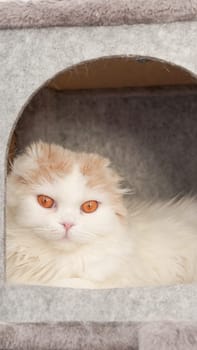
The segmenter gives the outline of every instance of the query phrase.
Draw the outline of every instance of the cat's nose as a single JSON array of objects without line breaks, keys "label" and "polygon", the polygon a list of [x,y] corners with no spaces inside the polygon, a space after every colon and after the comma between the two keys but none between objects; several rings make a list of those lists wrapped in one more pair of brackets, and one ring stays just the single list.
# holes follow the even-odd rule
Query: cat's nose
[{"label": "cat's nose", "polygon": [[62,224],[66,230],[67,232],[74,224],[70,222],[66,222]]}]

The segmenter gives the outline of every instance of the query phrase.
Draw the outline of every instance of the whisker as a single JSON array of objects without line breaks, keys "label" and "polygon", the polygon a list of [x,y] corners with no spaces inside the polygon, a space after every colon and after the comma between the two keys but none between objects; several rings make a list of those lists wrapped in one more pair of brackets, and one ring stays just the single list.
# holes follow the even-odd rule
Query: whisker
[{"label": "whisker", "polygon": [[[19,231],[24,231],[26,232],[30,230],[33,231],[50,231],[51,233],[51,228],[49,227],[50,228],[44,227],[46,228],[39,227],[35,228],[34,226],[34,228],[30,227],[22,228],[8,227],[8,230],[12,230],[17,232],[17,231],[21,232]],[[55,231],[55,229],[52,230]]]},{"label": "whisker", "polygon": [[92,232],[91,230],[91,232],[79,230],[78,233],[79,234],[85,235],[90,237],[94,237],[101,234],[99,233],[101,232]]}]

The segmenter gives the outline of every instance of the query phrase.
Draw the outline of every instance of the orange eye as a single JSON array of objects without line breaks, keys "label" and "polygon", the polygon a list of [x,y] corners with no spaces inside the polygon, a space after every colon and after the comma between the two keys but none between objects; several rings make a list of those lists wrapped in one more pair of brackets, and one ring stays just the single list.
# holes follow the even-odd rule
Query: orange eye
[{"label": "orange eye", "polygon": [[38,202],[42,207],[47,208],[52,208],[55,202],[53,199],[47,196],[43,195],[38,195],[37,198]]},{"label": "orange eye", "polygon": [[84,202],[81,206],[81,210],[85,213],[92,213],[97,210],[99,203],[95,200],[92,200]]}]

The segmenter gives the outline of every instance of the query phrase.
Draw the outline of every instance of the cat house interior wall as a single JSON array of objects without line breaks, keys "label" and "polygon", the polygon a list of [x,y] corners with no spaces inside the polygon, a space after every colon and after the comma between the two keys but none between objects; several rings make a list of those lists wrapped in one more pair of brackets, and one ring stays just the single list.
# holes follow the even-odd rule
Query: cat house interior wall
[{"label": "cat house interior wall", "polygon": [[56,75],[49,83],[48,87],[54,88],[58,90],[79,90],[90,89],[123,88],[130,87],[134,88],[147,87],[192,85],[197,83],[195,76],[190,72],[185,69],[168,62],[149,57],[137,56],[114,56],[110,56],[94,60],[81,63]]}]

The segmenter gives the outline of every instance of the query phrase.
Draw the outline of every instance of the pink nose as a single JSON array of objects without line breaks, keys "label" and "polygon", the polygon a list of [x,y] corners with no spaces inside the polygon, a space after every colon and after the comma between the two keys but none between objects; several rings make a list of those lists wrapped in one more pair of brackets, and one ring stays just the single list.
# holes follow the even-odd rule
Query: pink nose
[{"label": "pink nose", "polygon": [[63,223],[63,225],[66,230],[67,231],[75,224],[67,222],[65,223]]}]

